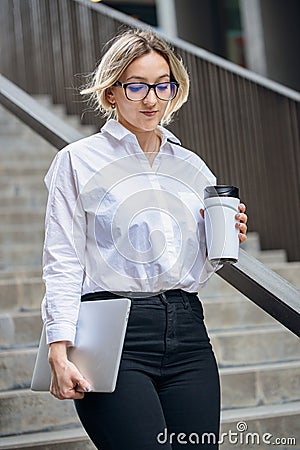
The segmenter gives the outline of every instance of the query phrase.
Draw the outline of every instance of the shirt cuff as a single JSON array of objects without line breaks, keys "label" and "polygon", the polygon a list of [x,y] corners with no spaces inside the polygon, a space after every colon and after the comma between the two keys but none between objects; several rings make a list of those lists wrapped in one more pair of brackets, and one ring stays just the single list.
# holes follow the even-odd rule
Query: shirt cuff
[{"label": "shirt cuff", "polygon": [[70,346],[74,345],[76,332],[76,327],[69,324],[62,323],[60,324],[46,324],[46,336],[47,344],[50,344],[54,342],[63,341],[67,341],[67,345]]}]

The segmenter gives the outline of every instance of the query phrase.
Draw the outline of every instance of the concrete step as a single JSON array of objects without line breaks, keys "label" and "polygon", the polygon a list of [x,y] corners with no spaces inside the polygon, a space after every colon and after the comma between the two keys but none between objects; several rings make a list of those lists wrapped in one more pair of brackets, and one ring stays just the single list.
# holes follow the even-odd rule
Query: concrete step
[{"label": "concrete step", "polygon": [[[22,193],[18,193],[12,196],[8,189],[5,196],[0,194],[0,209],[8,208],[12,208],[12,204],[16,209],[26,208],[30,209],[39,210],[46,207],[47,198],[47,194],[46,189],[40,189],[37,191],[26,194]],[[9,229],[8,227],[7,233],[9,233]]]},{"label": "concrete step", "polygon": [[31,311],[18,311],[10,314],[6,313],[0,314],[0,348],[4,349],[20,347],[37,346],[42,328],[42,323],[40,309],[33,312]]},{"label": "concrete step", "polygon": [[[282,277],[295,286],[295,287],[300,288],[300,262],[276,262],[272,263],[267,264],[270,269],[277,273]],[[214,296],[217,291],[217,293],[221,292],[225,295],[237,295],[238,291],[232,286],[215,273],[209,279],[207,283],[204,287],[200,289],[199,293],[201,297],[210,297]]]},{"label": "concrete step", "polygon": [[28,131],[29,127],[27,126],[14,115],[1,105],[0,106],[0,134],[4,134],[10,136],[16,139],[16,135],[18,137],[24,137],[24,136]]},{"label": "concrete step", "polygon": [[27,280],[33,278],[41,278],[42,272],[42,271],[41,267],[32,269],[25,268],[17,265],[12,269],[0,270],[0,280],[4,280],[17,283],[22,283]]},{"label": "concrete step", "polygon": [[233,448],[251,450],[261,449],[264,450],[274,447],[281,450],[296,449],[300,449],[300,431],[299,427],[300,419],[300,402],[293,402],[281,405],[264,405],[252,408],[240,408],[222,411],[221,420],[222,427],[220,438],[222,442],[219,447],[223,450],[232,450]]},{"label": "concrete step", "polygon": [[0,392],[0,436],[8,436],[14,434],[19,434],[25,432],[34,432],[44,430],[55,427],[74,426],[78,425],[79,421],[72,401],[67,400],[63,402],[55,398],[49,393],[36,393],[26,389],[21,390]]},{"label": "concrete step", "polygon": [[[271,404],[284,403],[292,401],[300,401],[300,359],[299,361],[264,364],[260,364],[249,366],[224,367],[220,369],[222,400],[222,408],[228,408],[245,407],[266,404]],[[37,351],[37,347],[0,351],[0,391],[6,391],[30,387],[31,379]]]},{"label": "concrete step", "polygon": [[[213,332],[243,330],[247,329],[249,332],[258,326],[262,329],[265,326],[268,331],[271,326],[278,326],[278,322],[244,296],[236,291],[234,295],[225,295],[220,292],[215,292],[213,297],[209,296],[202,296],[201,299],[203,305],[206,325],[210,333]],[[35,271],[29,272],[0,271],[0,311],[8,313],[12,310],[18,310],[22,309],[33,310],[39,310],[45,290],[41,269],[37,267]]]},{"label": "concrete step", "polygon": [[1,176],[0,181],[0,191],[2,196],[6,197],[6,198],[10,196],[12,199],[19,196],[26,196],[31,197],[32,194],[38,192],[46,193],[46,188],[43,179],[45,174],[40,174],[31,177],[23,176],[15,176],[13,177]]},{"label": "concrete step", "polygon": [[29,450],[94,450],[96,448],[88,437],[84,429],[80,426],[73,428],[67,428],[62,430],[48,431],[37,433],[24,434],[6,437],[2,437],[0,441],[0,450],[26,449]]},{"label": "concrete step", "polygon": [[[225,297],[221,295],[203,301],[205,320],[209,333],[230,330],[242,330],[246,328],[250,330],[258,326],[262,327],[277,326],[277,322],[272,317],[265,313],[250,301],[239,296],[231,297]],[[30,278],[23,277],[9,278],[0,278],[0,311],[10,317],[14,320],[15,314],[22,314],[21,310],[28,310],[32,317],[32,321],[36,320],[36,315],[40,308],[41,302],[45,292],[45,287],[40,274],[38,276]]]},{"label": "concrete step", "polygon": [[[36,143],[38,140],[45,143],[47,142],[31,129],[10,113],[6,109],[1,107],[0,114],[0,134],[13,139],[17,142],[16,137],[21,137],[29,142]],[[97,132],[98,128],[92,125],[81,124],[80,115],[68,115],[65,113],[65,109],[63,105],[55,105],[50,101],[44,102],[44,106],[58,117],[62,119],[65,123],[79,131],[83,136],[87,136]],[[38,101],[43,104],[43,101],[37,98]]]},{"label": "concrete step", "polygon": [[[221,417],[221,431],[219,441],[222,449],[231,450],[234,446],[238,445],[236,448],[254,449],[259,448],[264,449],[269,448],[269,445],[276,445],[276,448],[283,450],[290,448],[298,449],[299,437],[300,402],[292,402],[281,405],[264,405],[253,408],[242,408],[223,410]],[[13,436],[2,437],[0,443],[0,449],[19,449],[23,448],[44,450],[51,449],[61,450],[66,449],[91,449],[95,448],[89,440],[81,426],[77,422],[76,426],[71,428],[69,427],[62,430],[57,430],[24,434],[17,433]],[[194,443],[197,438],[195,429],[192,435],[180,438],[190,439]],[[61,402],[61,411],[65,402]],[[46,411],[42,411],[44,417],[47,413]],[[165,437],[161,435],[160,442]],[[42,412],[39,407],[37,412]],[[37,419],[41,419],[38,415]],[[200,440],[202,436],[198,436]]]},{"label": "concrete step", "polygon": [[29,275],[38,275],[34,273],[32,274],[17,276],[10,278],[0,278],[0,312],[27,309],[31,310],[40,308],[41,303],[45,290],[44,284],[41,279],[41,276],[34,276],[30,277]]},{"label": "concrete step", "polygon": [[[37,265],[36,263],[32,264],[28,264],[28,262],[25,263],[27,264],[19,264],[18,261],[14,261],[13,263],[9,262],[4,262],[0,260],[0,274],[5,272],[8,271],[12,272],[13,271],[17,271],[19,270],[24,272],[27,271],[31,271],[40,270],[40,264]],[[0,276],[1,280],[2,276]]]},{"label": "concrete step", "polygon": [[[15,216],[18,220],[18,215],[24,216],[29,215],[30,217],[32,213],[38,214],[36,213],[43,214],[45,209],[45,204],[44,206],[37,209],[29,208],[25,206],[19,207],[17,209],[13,203],[8,207],[4,208],[0,208],[0,214],[1,220],[6,218],[6,217],[10,218],[10,217],[14,220]],[[44,188],[38,191],[39,195],[43,195],[47,194],[46,190]],[[15,222],[18,223],[17,219]],[[30,180],[33,181],[33,179]]]},{"label": "concrete step", "polygon": [[[33,248],[37,244],[39,249],[40,249],[44,239],[44,228],[43,224],[37,225],[33,224],[29,226],[20,226],[13,229],[8,225],[5,230],[3,227],[0,231],[0,249],[1,247],[4,253],[6,245],[11,248],[7,251],[15,254],[22,251],[22,249],[18,250],[20,244],[29,243]],[[14,246],[14,248],[11,247]]]},{"label": "concrete step", "polygon": [[[232,286],[215,273],[213,273],[208,280],[205,286],[203,287],[199,290],[199,294],[200,298],[206,298],[215,297],[215,295],[221,292],[225,297],[239,295],[239,291],[238,291]],[[1,229],[1,225],[0,223],[0,227]]]},{"label": "concrete step", "polygon": [[19,209],[5,208],[0,211],[1,225],[1,230],[6,225],[20,225],[41,224],[44,222],[45,213],[45,209],[34,210],[25,208]]},{"label": "concrete step", "polygon": [[53,104],[51,98],[48,96],[39,95],[34,97],[37,101],[59,117],[71,126],[72,126],[79,131],[85,136],[96,133],[98,130],[96,126],[90,125],[82,124],[80,120],[80,116],[73,115],[69,115],[66,113],[66,109],[64,105],[57,104]]},{"label": "concrete step", "polygon": [[213,297],[206,297],[202,296],[201,299],[203,306],[206,325],[210,331],[215,330],[239,328],[244,327],[248,328],[265,325],[273,325],[277,324],[276,320],[274,319],[246,297],[241,294],[229,295],[224,295],[220,294]]},{"label": "concrete step", "polygon": [[[30,278],[20,272],[19,277],[16,273],[15,277],[7,278],[0,278],[0,312],[6,311],[7,312],[12,310],[27,309],[39,309],[44,294],[45,288],[40,276]],[[37,268],[31,273],[34,275],[40,272]],[[7,275],[11,276],[12,272],[3,272]]]},{"label": "concrete step", "polygon": [[0,391],[5,391],[12,390],[29,388],[31,383],[32,374],[37,353],[37,347],[29,348],[9,350],[0,350]]},{"label": "concrete step", "polygon": [[264,264],[269,265],[274,263],[283,263],[287,262],[287,254],[285,250],[281,249],[277,250],[264,250],[257,253],[253,254],[254,257]]},{"label": "concrete step", "polygon": [[274,250],[261,250],[260,239],[259,235],[256,231],[247,233],[247,238],[246,242],[241,245],[241,248],[256,258],[260,261],[265,264],[273,263],[274,261],[278,262],[282,262],[287,261],[286,251],[282,249]]},{"label": "concrete step", "polygon": [[47,160],[42,161],[32,158],[31,160],[27,160],[22,162],[21,164],[16,161],[1,161],[0,168],[0,175],[3,176],[15,177],[16,176],[25,176],[30,177],[35,175],[39,175],[41,173],[46,174],[49,167],[49,161],[47,157]]},{"label": "concrete step", "polygon": [[14,245],[9,244],[11,243],[6,243],[0,246],[0,262],[7,267],[13,267],[17,261],[19,265],[37,266],[41,266],[42,260],[43,240],[38,241],[24,242]]},{"label": "concrete step", "polygon": [[251,407],[263,405],[273,405],[291,402],[300,401],[300,360],[293,362],[284,362],[246,366],[226,367],[220,369],[220,373],[222,400],[222,409],[247,407]]},{"label": "concrete step", "polygon": [[212,331],[210,333],[211,342],[218,362],[220,367],[243,365],[259,364],[275,362],[300,360],[300,349],[298,337],[283,327],[278,324],[273,326],[263,326],[249,329],[245,328],[241,325],[241,329]]},{"label": "concrete step", "polygon": [[[6,170],[12,173],[18,174],[24,171],[24,175],[28,175],[28,171],[34,170],[35,171],[47,171],[51,162],[57,151],[53,153],[45,150],[41,152],[41,159],[39,156],[39,151],[37,148],[35,151],[29,146],[27,141],[23,139],[24,146],[23,150],[21,145],[18,139],[18,148],[22,149],[20,153],[28,156],[28,158],[20,161],[13,159],[5,158],[6,152],[0,150],[0,169],[2,174],[5,176]],[[4,140],[3,139],[3,135],[0,135],[0,139]],[[13,142],[11,139],[10,143],[12,146]],[[15,149],[15,153],[17,152]]]},{"label": "concrete step", "polygon": [[300,288],[300,261],[296,261],[294,262],[290,262],[286,263],[282,262],[275,262],[271,264],[269,264],[269,267],[290,283],[297,287],[299,290]]},{"label": "concrete step", "polygon": [[5,106],[0,105],[0,131],[6,128],[7,130],[12,129],[14,133],[16,131],[18,123],[18,119],[4,107]]},{"label": "concrete step", "polygon": [[[257,364],[300,360],[300,354],[299,339],[292,333],[278,324],[272,325],[264,325],[251,328],[247,328],[241,323],[239,328],[234,328],[214,330],[209,330],[211,341],[220,367]],[[39,341],[41,324],[38,310],[33,313],[30,311],[24,312],[2,313],[0,323],[0,346],[7,349],[27,345],[37,345]],[[41,294],[40,301],[43,299]]]},{"label": "concrete step", "polygon": [[[22,134],[11,134],[5,130],[0,131],[0,158],[1,164],[12,163],[16,163],[16,165],[20,165],[24,162],[37,161],[42,162],[46,164],[51,162],[58,150],[30,129]],[[25,126],[24,130],[26,130]]]},{"label": "concrete step", "polygon": [[[1,107],[0,114],[0,134],[5,136],[14,138],[22,136],[22,138],[27,140],[32,141],[37,139],[42,140],[42,138],[32,131],[32,129],[23,123],[12,114],[5,109],[6,108]],[[92,125],[88,125],[82,124],[80,120],[80,116],[72,115],[67,115],[65,112],[65,107],[62,105],[54,105],[50,99],[48,100],[42,99],[37,96],[36,99],[44,106],[58,117],[62,119],[65,123],[73,127],[77,130],[81,132],[83,136],[87,136],[94,133],[98,131],[96,127]]]},{"label": "concrete step", "polygon": [[259,234],[257,232],[253,231],[247,233],[247,239],[242,245],[241,243],[241,248],[251,254],[255,254],[259,253],[261,249],[260,238]]},{"label": "concrete step", "polygon": [[[26,251],[25,243],[29,248],[31,244],[33,251],[36,244],[39,248],[43,244],[44,236],[44,222],[40,222],[24,225],[12,224],[2,225],[0,229],[0,248],[4,251],[17,253],[18,252]],[[32,213],[36,214],[35,210],[32,207]],[[14,248],[12,250],[12,244]],[[37,209],[40,211],[40,208]],[[0,218],[1,221],[1,215]]]}]

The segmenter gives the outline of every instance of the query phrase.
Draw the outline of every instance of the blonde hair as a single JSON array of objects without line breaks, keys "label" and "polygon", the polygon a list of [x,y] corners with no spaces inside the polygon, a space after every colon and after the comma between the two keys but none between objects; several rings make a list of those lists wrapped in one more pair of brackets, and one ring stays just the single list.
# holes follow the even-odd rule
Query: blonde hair
[{"label": "blonde hair", "polygon": [[171,81],[175,81],[179,83],[179,87],[178,92],[175,98],[169,102],[164,115],[161,121],[162,126],[168,124],[171,120],[174,113],[187,101],[189,90],[189,78],[186,70],[181,60],[175,54],[171,47],[155,33],[151,30],[147,30],[131,29],[117,36],[107,43],[108,49],[102,58],[98,66],[92,76],[92,80],[89,86],[82,90],[81,94],[90,96],[89,100],[93,105],[104,117],[111,118],[117,118],[117,113],[108,100],[106,95],[107,91],[120,77],[124,71],[134,59],[149,53],[153,51],[159,53],[169,64],[171,75]]}]

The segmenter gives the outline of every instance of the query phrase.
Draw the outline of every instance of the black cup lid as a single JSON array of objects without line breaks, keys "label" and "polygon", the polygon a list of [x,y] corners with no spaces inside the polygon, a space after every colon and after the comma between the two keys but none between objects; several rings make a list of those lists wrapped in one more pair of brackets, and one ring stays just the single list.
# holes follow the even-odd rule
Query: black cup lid
[{"label": "black cup lid", "polygon": [[214,186],[209,186],[205,187],[204,192],[204,199],[208,198],[217,197],[230,197],[239,198],[239,188],[234,186],[228,185],[218,185]]}]

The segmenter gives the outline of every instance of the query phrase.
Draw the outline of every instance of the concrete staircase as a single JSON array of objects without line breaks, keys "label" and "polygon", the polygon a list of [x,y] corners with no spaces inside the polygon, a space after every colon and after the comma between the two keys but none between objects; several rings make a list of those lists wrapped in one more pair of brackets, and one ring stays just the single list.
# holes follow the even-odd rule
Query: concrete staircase
[{"label": "concrete staircase", "polygon": [[[72,402],[68,401],[60,402],[47,393],[32,393],[29,388],[41,328],[40,305],[44,290],[41,278],[41,258],[43,235],[43,225],[46,196],[43,178],[56,151],[48,144],[4,110],[0,109],[0,375],[0,449],[41,449],[45,450],[94,449],[78,420]],[[222,450],[235,448],[262,449],[270,447],[262,441],[265,432],[273,435],[269,437],[271,444],[277,438],[282,438],[281,444],[276,445],[277,449],[300,448],[300,349],[298,339],[215,274],[201,293],[207,324],[220,369],[222,389],[222,432],[238,434],[225,437]],[[300,262],[288,263],[284,251],[260,251],[259,236],[252,232],[245,246],[247,250],[293,284],[300,286]],[[64,112],[61,107],[55,106],[54,111],[61,116]],[[287,441],[292,438],[296,438],[296,444],[291,446]],[[49,99],[42,97],[41,101],[49,107]],[[88,128],[82,133],[91,134],[95,130]],[[78,127],[73,118],[67,118]],[[248,435],[248,445],[244,443]]]}]

